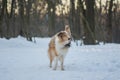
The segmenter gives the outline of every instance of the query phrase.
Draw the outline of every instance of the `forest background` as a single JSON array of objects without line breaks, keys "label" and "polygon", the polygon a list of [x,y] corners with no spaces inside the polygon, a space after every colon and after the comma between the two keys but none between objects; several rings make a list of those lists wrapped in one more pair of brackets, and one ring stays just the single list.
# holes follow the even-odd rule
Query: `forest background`
[{"label": "forest background", "polygon": [[32,41],[33,39],[33,37],[50,37],[54,35],[56,33],[61,30],[63,30],[65,25],[69,25],[70,26],[73,38],[73,40],[83,40],[84,44],[95,44],[100,42],[109,43],[120,43],[120,0],[0,0],[0,37],[8,39],[19,36],[19,35],[25,37],[27,40]]}]

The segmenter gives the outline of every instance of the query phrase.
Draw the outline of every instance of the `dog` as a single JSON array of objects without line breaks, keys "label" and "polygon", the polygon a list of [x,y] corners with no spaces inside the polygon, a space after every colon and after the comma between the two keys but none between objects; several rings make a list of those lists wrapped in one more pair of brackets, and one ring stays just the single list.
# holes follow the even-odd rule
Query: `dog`
[{"label": "dog", "polygon": [[61,65],[61,70],[64,70],[64,65],[63,67],[65,57],[71,44],[71,33],[70,28],[67,24],[65,27],[65,30],[63,31],[61,31],[56,34],[51,38],[48,49],[48,54],[50,62],[50,67],[52,67],[52,64],[54,60],[54,65],[53,70],[56,70],[57,69],[58,61],[60,61]]}]

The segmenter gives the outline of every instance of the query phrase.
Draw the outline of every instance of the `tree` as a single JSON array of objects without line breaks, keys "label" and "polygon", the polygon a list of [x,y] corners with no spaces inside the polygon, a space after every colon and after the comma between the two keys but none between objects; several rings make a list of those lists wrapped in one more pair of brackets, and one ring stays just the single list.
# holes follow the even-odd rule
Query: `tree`
[{"label": "tree", "polygon": [[108,15],[107,13],[107,18],[106,22],[107,20],[106,24],[108,25],[106,25],[107,29],[107,34],[106,38],[107,36],[106,42],[112,42],[112,14],[113,2],[115,0],[110,0],[109,4]]},{"label": "tree", "polygon": [[118,3],[114,4],[113,13],[113,17],[112,22],[113,20],[112,32],[113,30],[112,35],[112,42],[115,43],[120,43],[120,34],[119,36],[120,32],[120,14],[119,16],[120,12],[118,12],[119,7],[120,9],[119,2],[118,0],[117,1],[117,2]]},{"label": "tree", "polygon": [[69,20],[69,24],[71,28],[73,38],[75,38],[76,34],[74,34],[75,32],[75,5],[74,0],[70,0],[70,7]]},{"label": "tree", "polygon": [[95,18],[94,20],[95,16],[94,11],[95,0],[87,0],[85,1],[86,5],[86,18],[85,16],[86,22],[86,26],[84,26],[84,27],[85,32],[84,30],[85,34],[84,44],[95,44]]},{"label": "tree", "polygon": [[81,37],[81,31],[80,18],[80,8],[81,8],[80,4],[80,0],[78,0],[76,4],[77,4],[77,6],[75,12],[75,16],[74,14],[75,18],[75,26],[74,24],[75,31],[74,31],[76,36],[75,37],[76,40],[79,40]]},{"label": "tree", "polygon": [[54,0],[47,0],[48,8],[48,20],[49,32],[49,36],[51,36],[55,34],[55,13],[56,7],[55,9],[56,5],[54,4],[56,4]]}]

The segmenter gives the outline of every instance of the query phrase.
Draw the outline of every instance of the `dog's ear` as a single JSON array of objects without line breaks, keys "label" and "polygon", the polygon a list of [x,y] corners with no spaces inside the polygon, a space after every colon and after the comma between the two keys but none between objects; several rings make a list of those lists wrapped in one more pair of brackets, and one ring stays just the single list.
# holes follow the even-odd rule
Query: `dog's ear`
[{"label": "dog's ear", "polygon": [[65,31],[71,36],[71,31],[69,25],[66,25],[65,27]]},{"label": "dog's ear", "polygon": [[58,35],[58,37],[62,38],[62,37],[64,33],[63,32],[59,32]]}]

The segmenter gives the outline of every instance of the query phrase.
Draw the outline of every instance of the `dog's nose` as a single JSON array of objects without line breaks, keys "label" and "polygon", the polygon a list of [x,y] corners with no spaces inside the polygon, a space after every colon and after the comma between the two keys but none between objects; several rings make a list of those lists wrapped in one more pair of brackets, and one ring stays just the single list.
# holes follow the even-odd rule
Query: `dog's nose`
[{"label": "dog's nose", "polygon": [[68,40],[71,40],[71,38],[68,38]]}]

